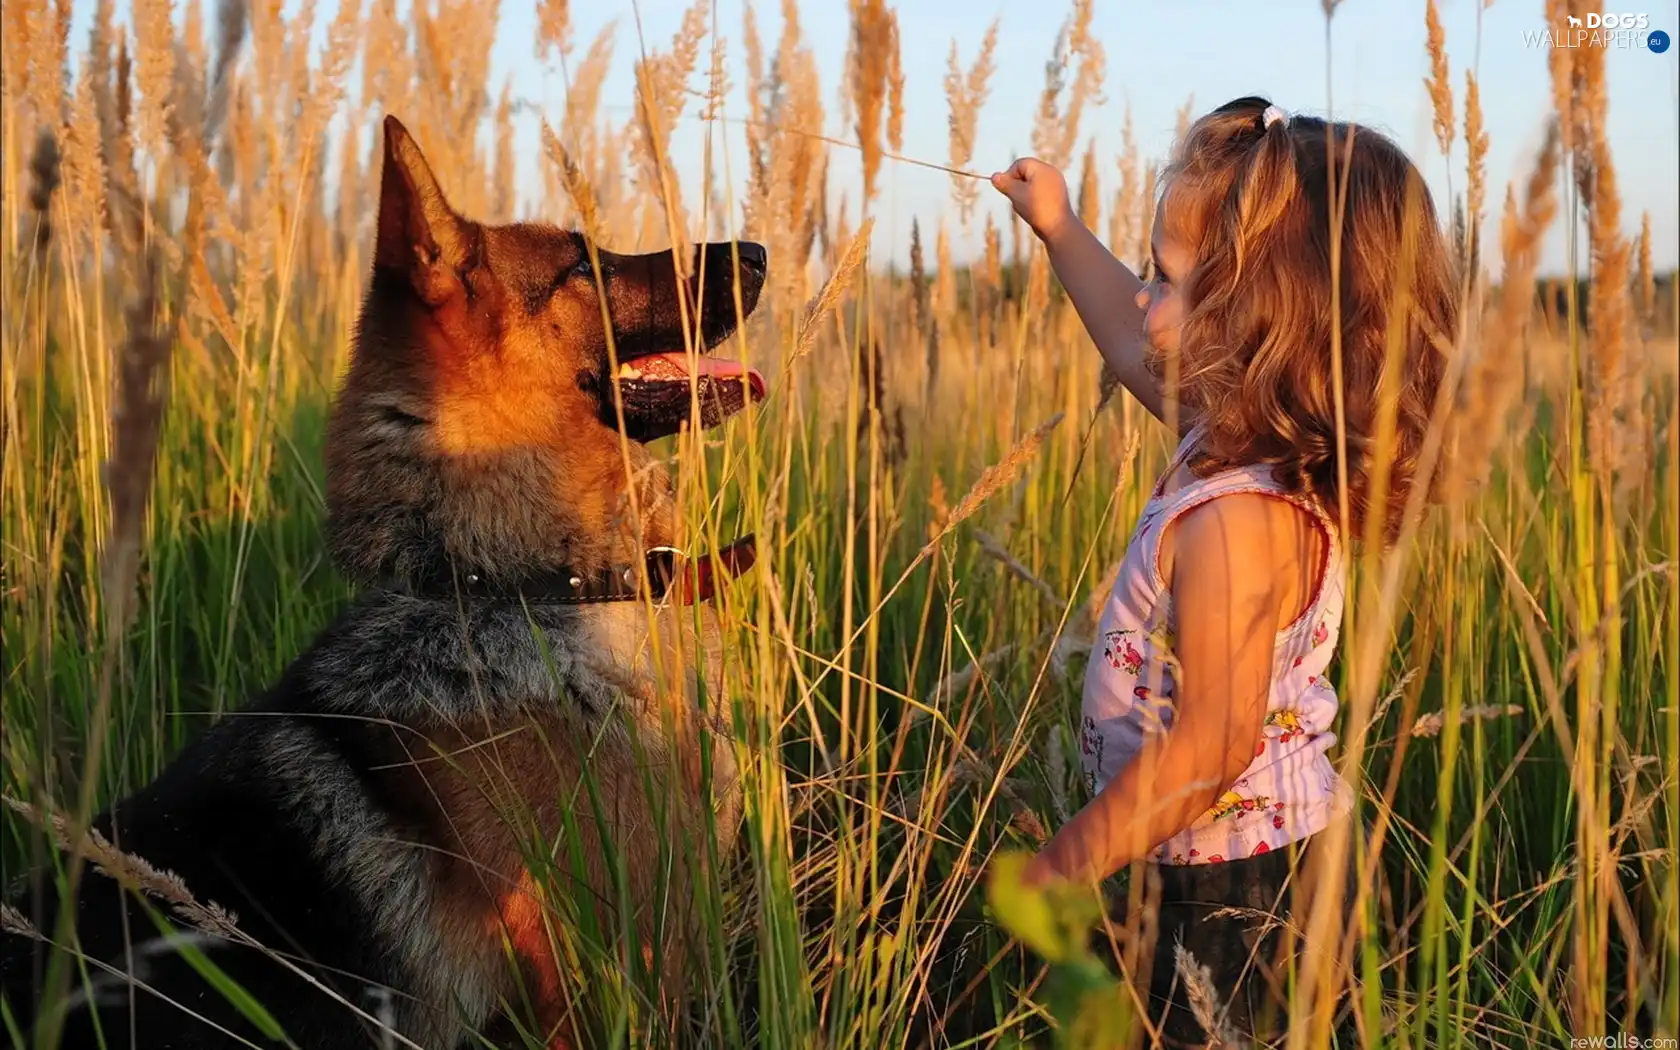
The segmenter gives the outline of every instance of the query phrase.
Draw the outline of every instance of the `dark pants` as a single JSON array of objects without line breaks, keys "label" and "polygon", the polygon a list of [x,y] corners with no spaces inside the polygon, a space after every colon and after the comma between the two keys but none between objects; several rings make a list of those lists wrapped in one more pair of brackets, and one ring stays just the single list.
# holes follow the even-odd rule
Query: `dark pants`
[{"label": "dark pants", "polygon": [[[1139,885],[1111,895],[1112,924],[1123,928],[1132,906],[1142,910],[1130,933],[1097,931],[1105,951],[1119,947],[1132,973],[1149,973],[1148,1004],[1151,1023],[1161,1031],[1162,1046],[1205,1046],[1209,1039],[1191,1004],[1195,993],[1177,971],[1175,944],[1180,944],[1208,974],[1216,1003],[1213,1008],[1231,1033],[1262,1043],[1283,1034],[1287,1018],[1290,966],[1310,918],[1312,895],[1308,850],[1301,844],[1254,857],[1206,865],[1148,865]],[[1343,883],[1340,920],[1332,925],[1326,946],[1338,950],[1358,879],[1350,850],[1345,872],[1326,875]]]}]

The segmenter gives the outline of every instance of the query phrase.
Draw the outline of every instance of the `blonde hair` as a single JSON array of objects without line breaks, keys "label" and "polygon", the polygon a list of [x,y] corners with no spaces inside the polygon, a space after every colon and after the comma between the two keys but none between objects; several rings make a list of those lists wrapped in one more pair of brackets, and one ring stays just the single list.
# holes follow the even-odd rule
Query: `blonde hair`
[{"label": "blonde hair", "polygon": [[[1341,501],[1332,341],[1340,329],[1349,529],[1358,538],[1372,514],[1380,518],[1383,542],[1393,542],[1411,489],[1432,481],[1417,476],[1419,454],[1444,371],[1444,350],[1456,331],[1458,306],[1453,260],[1420,173],[1393,141],[1364,126],[1282,114],[1261,97],[1233,100],[1196,121],[1185,133],[1166,172],[1162,219],[1195,250],[1195,264],[1184,285],[1186,308],[1178,353],[1178,396],[1205,428],[1190,468],[1201,477],[1240,465],[1271,464],[1285,487],[1314,499],[1334,521]],[[1393,412],[1383,493],[1373,492],[1380,413]],[[1333,310],[1331,226],[1340,207],[1339,301]]]}]

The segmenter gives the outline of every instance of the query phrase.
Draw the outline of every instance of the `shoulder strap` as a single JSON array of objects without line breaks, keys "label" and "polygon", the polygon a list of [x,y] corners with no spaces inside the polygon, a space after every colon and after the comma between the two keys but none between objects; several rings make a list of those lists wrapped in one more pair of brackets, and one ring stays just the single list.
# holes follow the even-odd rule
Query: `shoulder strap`
[{"label": "shoulder strap", "polygon": [[1149,567],[1152,579],[1159,588],[1167,589],[1160,565],[1161,538],[1176,519],[1193,510],[1221,497],[1243,493],[1258,493],[1287,502],[1309,514],[1325,534],[1328,545],[1326,568],[1335,563],[1340,547],[1334,524],[1317,504],[1309,498],[1289,491],[1276,481],[1269,466],[1236,467],[1207,478],[1195,480],[1168,498],[1154,527],[1155,535],[1149,555]]}]

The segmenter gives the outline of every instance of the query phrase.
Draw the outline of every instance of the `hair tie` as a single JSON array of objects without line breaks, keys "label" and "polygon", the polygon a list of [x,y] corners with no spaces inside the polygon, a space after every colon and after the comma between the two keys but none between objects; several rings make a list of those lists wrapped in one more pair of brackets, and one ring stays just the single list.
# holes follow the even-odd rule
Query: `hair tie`
[{"label": "hair tie", "polygon": [[1269,129],[1273,124],[1281,121],[1287,124],[1288,116],[1277,105],[1268,105],[1262,115],[1263,129]]}]

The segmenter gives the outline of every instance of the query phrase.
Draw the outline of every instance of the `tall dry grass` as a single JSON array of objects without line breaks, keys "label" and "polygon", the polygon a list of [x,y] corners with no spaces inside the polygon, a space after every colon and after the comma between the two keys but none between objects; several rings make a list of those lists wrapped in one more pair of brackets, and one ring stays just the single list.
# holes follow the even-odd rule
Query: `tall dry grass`
[{"label": "tall dry grass", "polygon": [[[954,169],[949,213],[917,216],[914,273],[900,276],[867,256],[884,170],[901,161],[906,64],[895,11],[878,0],[855,0],[843,85],[824,85],[795,0],[782,0],[780,37],[766,41],[748,4],[735,49],[705,0],[688,7],[673,40],[650,40],[629,16],[578,42],[565,2],[544,2],[534,49],[566,91],[544,122],[541,199],[518,200],[513,122],[530,108],[491,67],[495,0],[343,3],[323,28],[315,6],[135,3],[129,20],[101,1],[86,40],[71,40],[67,0],[8,2],[0,94],[0,354],[5,794],[64,823],[44,830],[8,808],[0,850],[8,872],[64,855],[121,866],[82,844],[89,812],[152,777],[187,737],[277,675],[346,598],[320,544],[323,416],[344,359],[369,261],[380,115],[403,113],[461,209],[485,219],[532,215],[579,226],[616,251],[734,232],[768,245],[773,275],[739,350],[772,377],[772,400],[720,432],[671,441],[688,528],[707,544],[754,530],[763,562],[754,586],[728,595],[729,681],[749,815],[736,877],[709,889],[715,965],[688,1035],[717,1046],[1012,1045],[1047,1029],[1122,1046],[1116,1025],[1144,1044],[1132,986],[1070,954],[1048,966],[986,908],[981,876],[999,850],[1030,848],[1084,801],[1067,757],[1095,609],[1169,439],[1107,379],[1032,238],[964,172],[987,154],[979,129],[998,61],[999,22],[967,61],[952,46],[944,74],[950,131],[940,167]],[[1444,469],[1448,508],[1410,514],[1400,547],[1360,559],[1338,682],[1347,703],[1338,760],[1360,790],[1363,830],[1324,853],[1361,871],[1352,929],[1336,928],[1330,902],[1297,919],[1314,947],[1292,982],[1295,1044],[1557,1046],[1574,1035],[1680,1033],[1680,682],[1674,276],[1651,271],[1649,218],[1637,236],[1620,211],[1601,53],[1559,50],[1548,57],[1553,93],[1533,106],[1544,144],[1504,199],[1497,249],[1477,244],[1488,148],[1476,68],[1464,68],[1462,120],[1455,109],[1452,55],[1431,2],[1424,61],[1442,166],[1461,133],[1467,160],[1442,211],[1461,214],[1466,313],[1429,453]],[[1079,213],[1130,266],[1144,268],[1160,168],[1134,141],[1130,113],[1100,112],[1122,135],[1114,168],[1091,145],[1107,66],[1087,0],[1076,0],[1047,62],[1033,148],[1077,172]],[[569,956],[608,1046],[681,1042],[641,976],[601,946]],[[697,119],[738,124],[745,155],[710,134],[699,185],[675,175],[673,130]],[[1585,215],[1579,283],[1542,274],[1540,244],[1555,222]],[[633,106],[603,97],[612,61],[635,61]],[[980,229],[981,255],[965,266],[950,249],[956,226]],[[837,191],[839,170],[863,173],[861,199]],[[54,977],[65,989],[85,971],[67,956]],[[1549,0],[1556,25],[1580,5]]]}]

